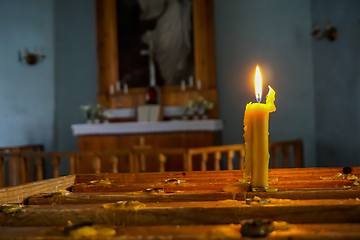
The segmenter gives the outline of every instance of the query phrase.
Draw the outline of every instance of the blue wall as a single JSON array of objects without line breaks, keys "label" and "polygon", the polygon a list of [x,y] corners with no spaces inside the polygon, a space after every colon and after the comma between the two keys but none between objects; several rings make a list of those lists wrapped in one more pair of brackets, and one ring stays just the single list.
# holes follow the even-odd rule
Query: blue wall
[{"label": "blue wall", "polygon": [[[91,0],[15,0],[0,0],[0,134],[0,146],[14,146],[39,143],[44,144],[47,151],[76,151],[78,147],[76,138],[71,133],[70,125],[85,121],[79,109],[80,104],[96,103],[97,75],[95,1]],[[47,59],[37,65],[31,66],[18,62],[18,51],[26,48],[32,50],[36,47],[38,51],[43,48]],[[68,164],[65,162],[60,165],[61,174],[68,174]],[[51,170],[47,165],[47,173]]]},{"label": "blue wall", "polygon": [[[53,16],[54,4],[53,0],[0,0],[0,124],[0,146],[9,146],[40,143],[45,144],[45,149],[51,151],[53,148],[54,130],[54,115],[55,101],[54,96],[55,92],[54,85],[54,20]],[[32,52],[36,46],[38,50],[43,49],[47,59],[33,67],[23,63],[18,62],[18,51],[27,48]]]},{"label": "blue wall", "polygon": [[316,141],[318,166],[360,166],[360,133],[359,129],[360,119],[359,112],[360,114],[360,79],[359,68],[360,26],[359,22],[360,18],[359,12],[360,8],[360,1],[350,0],[343,1],[331,0],[314,0],[311,2],[312,8],[312,19],[313,23],[318,23],[323,28],[328,20],[338,29],[338,39],[332,43],[326,39],[318,40],[313,40],[313,51],[314,73],[315,90],[317,94],[315,98],[316,116]]},{"label": "blue wall", "polygon": [[315,153],[315,119],[312,56],[310,31],[311,25],[310,0],[299,1],[295,0],[275,0],[271,1],[263,0],[252,1],[242,0],[215,0],[215,22],[216,44],[217,79],[219,95],[220,116],[225,122],[225,129],[223,133],[223,144],[231,144],[243,142],[243,116],[246,104],[251,101],[255,101],[253,82],[255,67],[258,63],[262,70],[264,85],[264,94],[268,93],[266,85],[271,85],[276,92],[276,103],[277,111],[270,114],[270,141],[277,141],[301,138],[305,141],[305,166],[316,166]]},{"label": "blue wall", "polygon": [[[255,100],[253,94],[253,78],[255,65],[259,64],[262,70],[265,86],[270,85],[277,91],[276,100],[277,112],[270,114],[270,141],[276,141],[301,138],[305,141],[305,154],[306,166],[359,165],[359,159],[360,85],[360,41],[360,27],[357,16],[360,3],[354,0],[339,1],[335,0],[258,0],[254,1],[240,0],[214,0],[215,8],[216,53],[220,116],[225,122],[223,144],[229,144],[243,142],[243,115],[246,104]],[[93,0],[0,0],[0,146],[42,143],[46,144],[46,150],[71,151],[77,150],[77,140],[72,135],[69,125],[85,121],[79,109],[79,104],[96,103],[97,86],[95,4]],[[325,40],[317,41],[310,38],[312,23],[317,22],[323,26],[328,19],[339,29],[339,37],[333,44]],[[27,47],[31,50],[35,47],[44,49],[46,56],[45,61],[35,66],[29,66],[19,63],[17,53]],[[68,165],[61,165],[62,174],[67,174]]]},{"label": "blue wall", "polygon": [[[77,151],[78,147],[77,138],[73,136],[70,128],[71,124],[84,122],[85,120],[83,115],[79,108],[80,104],[92,104],[96,103],[97,89],[97,65],[96,42],[96,33],[95,0],[55,0],[55,50],[56,54],[55,81],[56,94],[55,95],[55,147],[57,151]],[[60,167],[61,174],[66,174],[68,167],[68,162],[64,162]]]}]

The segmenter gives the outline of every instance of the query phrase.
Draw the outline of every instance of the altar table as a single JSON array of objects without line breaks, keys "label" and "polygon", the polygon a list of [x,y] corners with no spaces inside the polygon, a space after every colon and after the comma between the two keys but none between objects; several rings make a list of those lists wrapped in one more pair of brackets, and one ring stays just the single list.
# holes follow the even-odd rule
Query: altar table
[{"label": "altar table", "polygon": [[[93,124],[75,124],[71,126],[74,135],[78,137],[79,147],[79,151],[108,151],[120,149],[139,147],[164,148],[191,148],[221,145],[221,132],[223,128],[223,122],[220,120],[214,120],[183,120],[155,122],[133,122],[115,123]],[[167,171],[183,171],[183,163],[179,156],[175,156],[167,160],[165,167]],[[158,171],[159,168],[157,159],[150,157],[146,159],[146,171]],[[92,166],[87,161],[82,161],[80,168],[79,166],[80,173],[93,173]],[[129,172],[128,160],[124,158],[119,160],[119,172]],[[103,172],[111,172],[112,168],[111,160],[104,159],[101,164],[101,168]],[[193,170],[200,170],[200,165],[195,165]]]}]

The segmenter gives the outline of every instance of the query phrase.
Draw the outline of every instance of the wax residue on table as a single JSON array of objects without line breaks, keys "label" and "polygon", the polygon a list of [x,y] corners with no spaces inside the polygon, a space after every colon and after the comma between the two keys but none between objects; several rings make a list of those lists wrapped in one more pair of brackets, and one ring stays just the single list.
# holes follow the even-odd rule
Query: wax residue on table
[{"label": "wax residue on table", "polygon": [[86,238],[91,237],[89,238],[95,237],[101,239],[105,237],[112,236],[116,235],[116,230],[111,228],[98,226],[88,226],[90,225],[85,226],[75,227],[72,229],[72,225],[71,221],[68,221],[68,226],[64,229],[69,228],[71,229],[67,233],[68,235],[75,239],[79,239]]},{"label": "wax residue on table", "polygon": [[249,189],[249,184],[247,183],[236,183],[234,184],[230,184],[226,185],[223,189],[224,192],[228,192],[232,193],[232,199],[235,200],[236,196],[236,194],[241,193],[245,194],[244,195],[244,201],[246,198],[246,194]]},{"label": "wax residue on table", "polygon": [[288,230],[290,227],[289,223],[285,221],[274,221],[272,222],[273,228],[273,230]]},{"label": "wax residue on table", "polygon": [[51,193],[44,193],[40,195],[44,198],[50,198],[54,196],[66,196],[70,194],[71,194],[71,192],[66,190],[58,190],[60,191],[55,191]]},{"label": "wax residue on table", "polygon": [[20,212],[21,210],[24,206],[23,204],[13,203],[14,204],[10,203],[8,204],[4,204],[0,206],[0,212],[8,214],[14,214]]},{"label": "wax residue on table", "polygon": [[270,205],[271,204],[279,204],[277,203],[282,204],[292,204],[293,202],[293,200],[289,199],[281,199],[273,198],[269,198]]},{"label": "wax residue on table", "polygon": [[206,239],[227,239],[229,238],[234,239],[238,239],[240,236],[239,226],[238,225],[230,224],[226,226],[217,226],[208,232],[208,237],[207,235]]},{"label": "wax residue on table", "polygon": [[96,184],[104,184],[109,185],[113,183],[113,181],[110,181],[107,177],[104,181],[103,179],[101,180],[93,180],[88,183],[89,185]]},{"label": "wax residue on table", "polygon": [[267,192],[276,192],[279,190],[277,188],[273,187],[269,187],[264,190]]},{"label": "wax residue on table", "polygon": [[338,173],[330,177],[319,177],[323,180],[357,180],[358,178],[357,176],[349,174]]},{"label": "wax residue on table", "polygon": [[115,203],[109,203],[103,204],[103,208],[108,209],[114,209],[112,208],[119,209],[128,209],[126,210],[132,209],[136,210],[146,208],[146,206],[145,204],[138,201],[119,201]]}]

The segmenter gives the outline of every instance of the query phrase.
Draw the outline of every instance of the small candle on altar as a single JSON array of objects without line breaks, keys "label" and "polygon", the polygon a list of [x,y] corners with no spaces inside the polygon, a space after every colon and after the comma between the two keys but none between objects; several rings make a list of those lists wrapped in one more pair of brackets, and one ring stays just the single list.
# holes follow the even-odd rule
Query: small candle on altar
[{"label": "small candle on altar", "polygon": [[112,83],[110,86],[109,93],[110,91],[110,95],[114,95],[114,87]]},{"label": "small candle on altar", "polygon": [[120,81],[117,81],[116,86],[116,91],[120,91],[121,89]]},{"label": "small candle on altar", "polygon": [[200,91],[201,89],[201,80],[198,79],[197,82],[197,90]]},{"label": "small candle on altar", "polygon": [[257,103],[248,103],[245,110],[244,123],[245,153],[246,151],[245,161],[244,181],[247,181],[247,177],[251,172],[251,187],[257,189],[265,189],[268,185],[268,174],[269,158],[268,135],[269,113],[277,110],[274,104],[275,98],[275,92],[269,85],[269,91],[266,97],[266,104],[261,103],[262,91],[262,79],[259,67],[257,65],[255,75],[255,94]]},{"label": "small candle on altar", "polygon": [[123,86],[124,90],[124,94],[127,94],[128,92],[128,87],[127,83],[124,83],[124,88]]},{"label": "small candle on altar", "polygon": [[189,87],[192,88],[194,84],[193,78],[191,75],[189,78]]},{"label": "small candle on altar", "polygon": [[186,85],[185,80],[182,80],[181,83],[181,91],[184,92],[186,91]]}]

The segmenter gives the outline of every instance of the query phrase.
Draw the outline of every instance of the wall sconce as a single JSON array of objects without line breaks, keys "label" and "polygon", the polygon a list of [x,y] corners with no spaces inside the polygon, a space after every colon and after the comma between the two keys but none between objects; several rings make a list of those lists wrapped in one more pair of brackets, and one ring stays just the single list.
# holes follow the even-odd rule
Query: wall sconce
[{"label": "wall sconce", "polygon": [[29,65],[34,65],[39,62],[44,60],[45,59],[45,55],[43,53],[39,54],[37,52],[35,48],[34,52],[29,52],[26,48],[23,55],[20,50],[19,53],[19,62],[23,62],[25,59],[25,62]]},{"label": "wall sconce", "polygon": [[330,24],[330,22],[327,22],[326,26],[323,32],[321,32],[321,30],[318,24],[314,24],[313,26],[313,30],[312,30],[311,34],[315,39],[319,40],[325,37],[330,41],[334,41],[337,37],[338,33],[337,34],[337,29]]}]

